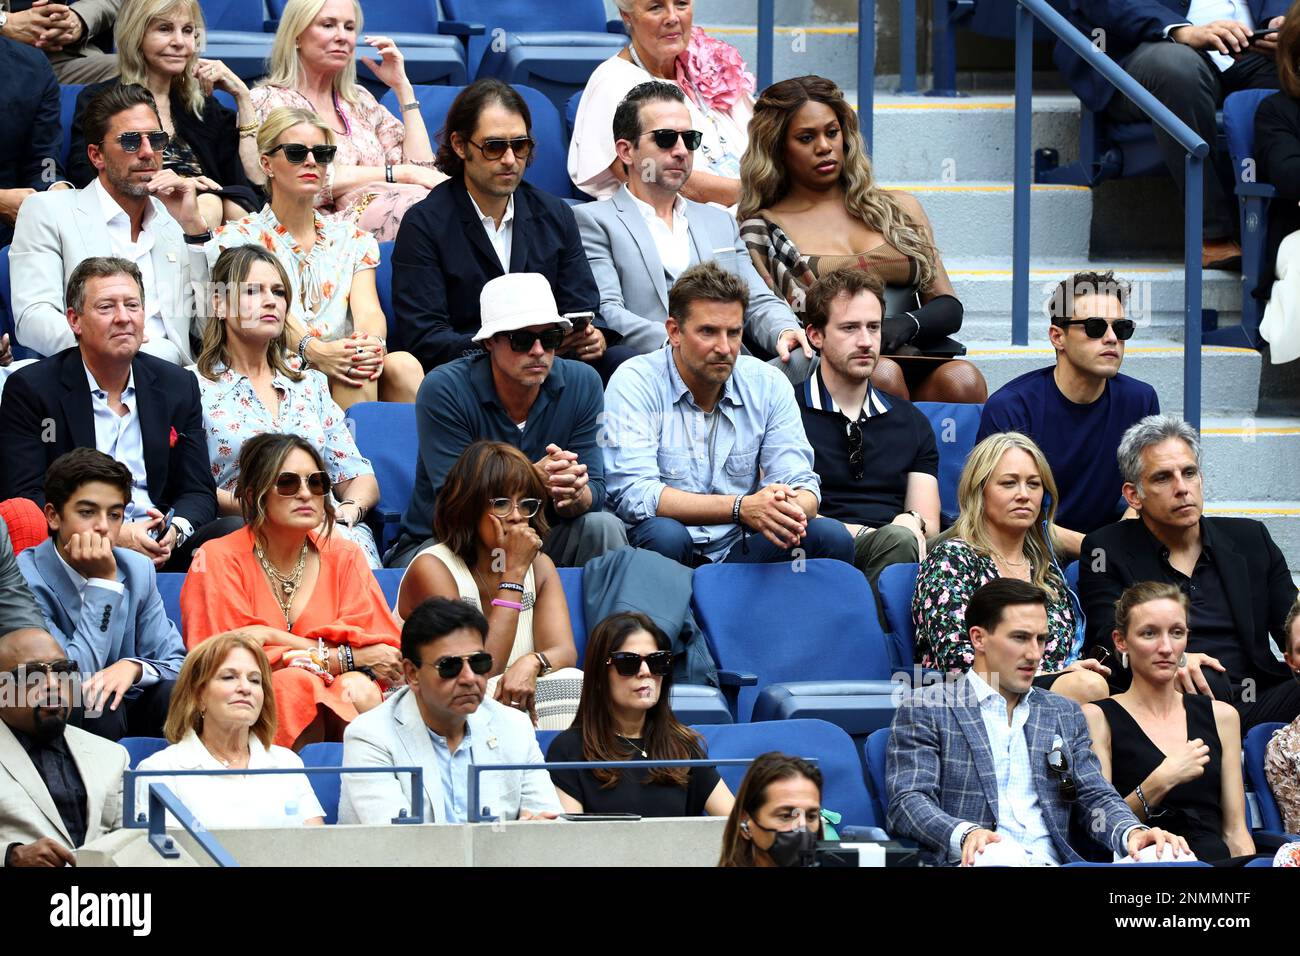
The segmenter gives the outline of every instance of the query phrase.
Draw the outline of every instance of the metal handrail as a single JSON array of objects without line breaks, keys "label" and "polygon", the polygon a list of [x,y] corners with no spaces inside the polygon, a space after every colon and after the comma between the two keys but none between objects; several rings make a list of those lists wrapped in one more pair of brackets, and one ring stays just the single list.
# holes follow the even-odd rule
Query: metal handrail
[{"label": "metal handrail", "polygon": [[1204,160],[1209,152],[1209,145],[1044,0],[1016,0],[1015,151],[1013,261],[1012,345],[1028,345],[1029,310],[1030,202],[1032,179],[1032,65],[1034,16],[1186,150],[1184,249],[1184,350],[1183,417],[1199,431],[1201,414],[1202,269],[1201,264]]},{"label": "metal handrail", "polygon": [[868,156],[872,154],[873,143],[874,88],[875,70],[875,0],[858,0],[858,55],[857,59],[858,109],[859,127],[867,148]]}]

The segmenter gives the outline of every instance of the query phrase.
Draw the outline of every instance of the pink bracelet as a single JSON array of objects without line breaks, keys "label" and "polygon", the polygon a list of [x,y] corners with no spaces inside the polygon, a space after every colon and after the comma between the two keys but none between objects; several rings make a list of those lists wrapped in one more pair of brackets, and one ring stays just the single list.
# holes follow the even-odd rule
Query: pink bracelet
[{"label": "pink bracelet", "polygon": [[493,606],[497,606],[515,609],[517,611],[524,611],[524,606],[522,603],[499,599],[493,599],[491,603]]}]

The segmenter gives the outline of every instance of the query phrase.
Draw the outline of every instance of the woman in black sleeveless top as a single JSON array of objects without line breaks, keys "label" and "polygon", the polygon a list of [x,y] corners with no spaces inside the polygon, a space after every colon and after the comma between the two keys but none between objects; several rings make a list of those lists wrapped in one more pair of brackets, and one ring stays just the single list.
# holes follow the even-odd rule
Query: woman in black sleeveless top
[{"label": "woman in black sleeveless top", "polygon": [[1232,705],[1198,694],[1183,694],[1178,676],[1188,637],[1186,596],[1174,585],[1148,582],[1130,586],[1116,603],[1114,643],[1133,678],[1129,691],[1083,707],[1102,770],[1141,821],[1182,835],[1200,860],[1214,862],[1256,853],[1246,822],[1239,717]]}]

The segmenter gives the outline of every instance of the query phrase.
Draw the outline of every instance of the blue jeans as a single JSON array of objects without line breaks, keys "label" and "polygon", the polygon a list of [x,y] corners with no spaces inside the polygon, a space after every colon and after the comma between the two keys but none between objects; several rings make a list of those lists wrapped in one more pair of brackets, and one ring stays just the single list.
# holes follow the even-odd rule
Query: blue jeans
[{"label": "blue jeans", "polygon": [[[829,558],[852,563],[854,558],[853,538],[840,521],[818,517],[809,522],[806,535],[794,549],[779,548],[760,533],[751,531],[732,547],[724,559],[724,563],[766,563],[790,561],[800,558]],[[629,530],[628,539],[631,546],[654,551],[691,568],[707,562],[707,558],[697,554],[688,529],[674,518],[654,517],[640,523]]]}]

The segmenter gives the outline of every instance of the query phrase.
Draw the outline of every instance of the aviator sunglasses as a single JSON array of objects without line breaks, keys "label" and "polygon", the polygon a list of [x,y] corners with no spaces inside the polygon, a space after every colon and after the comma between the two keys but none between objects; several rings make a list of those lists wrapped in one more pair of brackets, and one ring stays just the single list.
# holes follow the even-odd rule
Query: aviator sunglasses
[{"label": "aviator sunglasses", "polygon": [[134,153],[139,151],[142,141],[147,138],[151,151],[159,152],[165,149],[171,140],[168,133],[160,130],[146,133],[138,131],[120,133],[115,139],[124,152]]},{"label": "aviator sunglasses", "polygon": [[317,472],[306,475],[302,475],[292,472],[283,472],[277,476],[274,486],[276,493],[282,497],[292,497],[298,494],[301,487],[305,483],[310,493],[315,496],[325,496],[331,489],[331,481],[325,472]]},{"label": "aviator sunglasses", "polygon": [[461,673],[464,663],[468,663],[472,673],[478,675],[486,674],[491,668],[493,661],[492,655],[484,650],[472,654],[461,656],[445,656],[432,663],[439,676],[444,679],[451,679],[456,677]]},{"label": "aviator sunglasses", "polygon": [[523,160],[528,158],[535,144],[534,140],[528,136],[508,139],[487,139],[482,144],[476,143],[472,140],[466,140],[478,148],[486,160],[493,161],[501,159],[508,148],[512,151],[517,159]]}]

